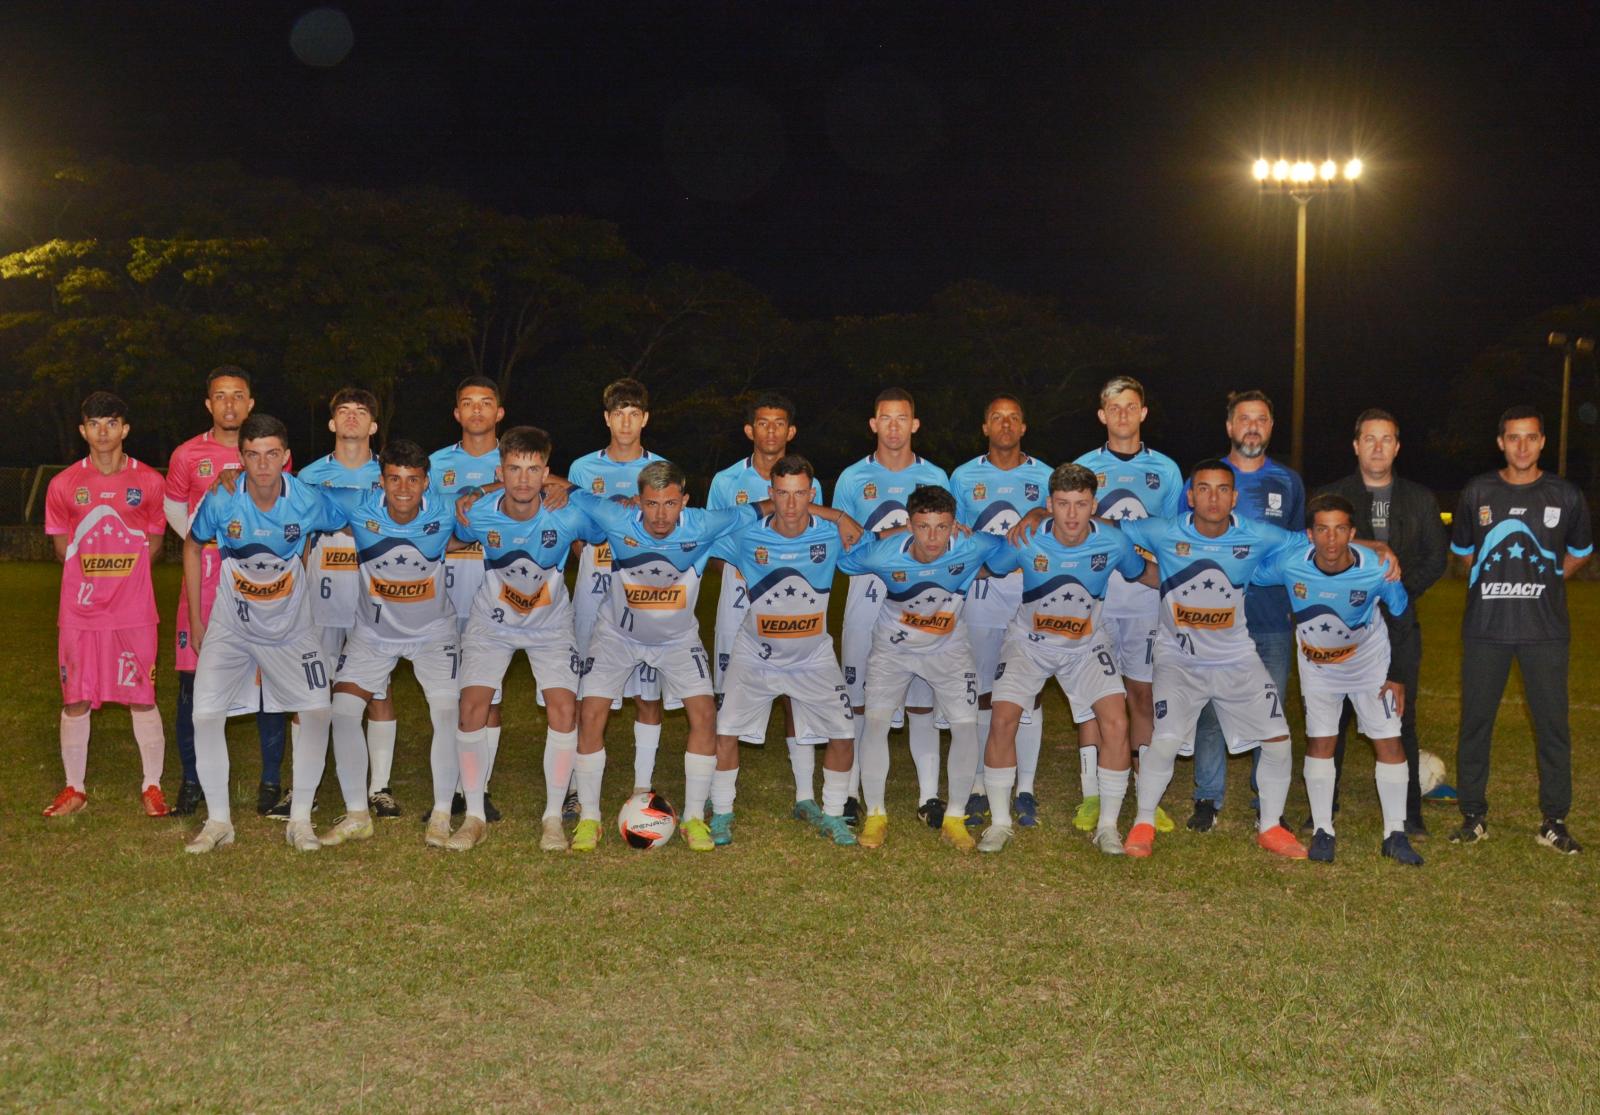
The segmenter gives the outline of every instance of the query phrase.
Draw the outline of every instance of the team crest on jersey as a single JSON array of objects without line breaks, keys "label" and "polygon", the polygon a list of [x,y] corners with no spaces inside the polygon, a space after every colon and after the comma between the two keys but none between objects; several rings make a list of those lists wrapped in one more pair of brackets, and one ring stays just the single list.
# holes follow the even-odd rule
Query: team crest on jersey
[{"label": "team crest on jersey", "polygon": [[457,473],[452,469],[448,469],[443,472],[441,479],[441,483],[447,488],[455,485]]},{"label": "team crest on jersey", "polygon": [[1164,699],[1154,702],[1154,714],[1156,719],[1163,719],[1167,712],[1167,703]]},{"label": "team crest on jersey", "polygon": [[625,546],[632,548],[639,548],[639,544],[635,539],[630,536],[624,536],[623,541]]},{"label": "team crest on jersey", "polygon": [[735,504],[741,506],[748,504],[749,497],[747,492],[740,490],[735,497]]},{"label": "team crest on jersey", "polygon": [[[501,537],[498,531],[491,530],[486,533],[488,544],[492,547],[498,548],[501,544]],[[545,543],[548,545],[551,543]]]},{"label": "team crest on jersey", "polygon": [[[555,548],[558,543],[558,531],[551,529],[541,531],[541,543],[544,548]],[[491,545],[499,546],[498,532],[491,532],[490,537]]]},{"label": "team crest on jersey", "polygon": [[964,571],[965,563],[958,563],[949,567],[948,573],[952,576],[958,576]]},{"label": "team crest on jersey", "polygon": [[756,565],[764,565],[768,564],[769,553],[765,547],[757,547],[753,551],[752,558]]},{"label": "team crest on jersey", "polygon": [[605,482],[603,478],[596,477],[591,484],[591,492],[595,495],[604,495],[605,491]]},{"label": "team crest on jersey", "polygon": [[1481,505],[1478,509],[1478,521],[1481,526],[1489,526],[1492,522],[1492,509],[1487,505]]},{"label": "team crest on jersey", "polygon": [[301,529],[299,523],[289,523],[284,526],[283,530],[284,538],[287,543],[292,544],[298,541],[301,535]]},{"label": "team crest on jersey", "polygon": [[1040,496],[1040,489],[1038,484],[1033,482],[1025,482],[1024,488],[1025,499],[1030,502],[1036,502]]},{"label": "team crest on jersey", "polygon": [[1366,603],[1368,596],[1367,590],[1351,590],[1349,594],[1350,607],[1361,607]]},{"label": "team crest on jersey", "polygon": [[847,685],[854,685],[856,681],[856,668],[853,666],[844,666],[843,669]]},{"label": "team crest on jersey", "polygon": [[901,570],[896,570],[891,573],[891,579],[898,583],[903,583],[907,581],[907,575],[905,571]]},{"label": "team crest on jersey", "polygon": [[368,519],[365,523],[366,530],[371,533],[378,533],[380,528],[378,523],[374,520]]},{"label": "team crest on jersey", "polygon": [[1249,557],[1251,549],[1249,545],[1235,545],[1232,550],[1234,559],[1243,560]]},{"label": "team crest on jersey", "polygon": [[127,505],[131,508],[139,506],[142,502],[143,489],[135,487],[128,487],[125,492]]},{"label": "team crest on jersey", "polygon": [[1103,571],[1107,567],[1109,555],[1101,553],[1092,555],[1090,565],[1092,571],[1097,572]]},{"label": "team crest on jersey", "polygon": [[697,548],[698,544],[697,542],[690,541],[686,542],[680,543],[680,548],[682,552],[687,553],[692,552]]},{"label": "team crest on jersey", "polygon": [[1292,585],[1292,591],[1295,597],[1302,600],[1307,599],[1308,595],[1308,589],[1305,583],[1297,582]]},{"label": "team crest on jersey", "polygon": [[424,525],[423,532],[426,535],[432,535],[438,533],[440,529],[440,525],[439,521],[435,520],[429,522]]},{"label": "team crest on jersey", "polygon": [[974,485],[972,495],[975,500],[981,500],[985,499],[987,494],[986,485],[979,483]]},{"label": "team crest on jersey", "polygon": [[202,459],[199,463],[196,470],[197,476],[204,478],[212,476],[213,472],[213,466],[210,459]]},{"label": "team crest on jersey", "polygon": [[82,506],[86,506],[90,501],[90,491],[85,487],[80,487],[75,490],[74,497],[75,504]]},{"label": "team crest on jersey", "polygon": [[1282,506],[1282,493],[1272,492],[1267,494],[1267,508],[1274,510],[1281,510]]},{"label": "team crest on jersey", "polygon": [[863,492],[863,498],[869,500],[873,500],[877,498],[877,486],[870,482],[864,485]]},{"label": "team crest on jersey", "polygon": [[726,653],[719,653],[717,656],[719,671],[725,673],[729,667],[730,661],[730,655]]},{"label": "team crest on jersey", "polygon": [[1041,554],[1034,557],[1033,566],[1036,572],[1043,573],[1048,571],[1049,567],[1049,560],[1045,555]]},{"label": "team crest on jersey", "polygon": [[1105,473],[1101,472],[1096,473],[1097,488],[1104,488],[1106,485],[1107,477]]},{"label": "team crest on jersey", "polygon": [[1177,542],[1174,547],[1176,555],[1180,557],[1187,557],[1190,553],[1190,544],[1187,542]]},{"label": "team crest on jersey", "polygon": [[810,558],[811,562],[820,564],[826,561],[827,549],[826,544],[810,544]]},{"label": "team crest on jersey", "polygon": [[1003,660],[997,666],[994,676],[994,680],[999,681],[1003,676],[1006,668],[1006,664]]},{"label": "team crest on jersey", "polygon": [[1559,507],[1552,507],[1548,506],[1544,508],[1543,523],[1546,528],[1553,528],[1557,526],[1560,520],[1561,510]]},{"label": "team crest on jersey", "polygon": [[237,540],[242,537],[242,523],[238,520],[232,520],[227,524],[226,533],[229,538]]},{"label": "team crest on jersey", "polygon": [[1161,483],[1159,473],[1149,472],[1145,472],[1145,481],[1147,489],[1154,490],[1159,490]]}]

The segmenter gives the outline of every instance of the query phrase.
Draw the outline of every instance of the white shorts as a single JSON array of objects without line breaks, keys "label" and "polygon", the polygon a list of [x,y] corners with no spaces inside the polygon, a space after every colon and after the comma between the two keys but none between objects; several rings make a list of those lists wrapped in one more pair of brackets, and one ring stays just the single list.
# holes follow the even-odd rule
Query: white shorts
[{"label": "white shorts", "polygon": [[1398,738],[1401,733],[1401,718],[1395,714],[1388,696],[1376,688],[1349,694],[1308,691],[1301,687],[1306,711],[1306,733],[1308,737],[1337,737],[1346,697],[1354,708],[1359,732],[1372,740]]},{"label": "white shorts", "polygon": [[599,696],[619,701],[632,681],[644,679],[646,669],[650,680],[658,685],[658,692],[676,698],[680,704],[683,699],[699,696],[713,696],[708,657],[699,638],[659,645],[642,644],[626,637],[609,623],[597,623],[589,644],[579,690],[580,699]]},{"label": "white shorts", "polygon": [[717,734],[737,737],[764,736],[773,699],[784,696],[790,697],[797,743],[822,744],[831,739],[854,739],[853,715],[842,673],[830,646],[821,646],[808,661],[776,668],[750,655],[735,655],[729,665],[725,690],[717,721]]},{"label": "white shorts", "polygon": [[[647,701],[664,700],[664,707],[668,709],[682,708],[681,701],[675,697],[664,698],[655,669],[642,663],[638,666],[635,676],[628,679],[621,694],[613,700],[613,709],[620,709],[623,700],[636,698]],[[585,670],[591,665],[592,653],[590,646],[595,630],[606,626],[595,611],[591,610],[587,615],[575,605],[574,612],[574,635],[576,644],[584,661]],[[598,609],[599,604],[593,604],[592,608]]]},{"label": "white shorts", "polygon": [[1158,622],[1154,616],[1128,617],[1101,617],[1101,633],[1110,639],[1115,656],[1122,669],[1122,676],[1130,680],[1147,683],[1153,681],[1154,651]]},{"label": "white shorts", "polygon": [[329,663],[323,658],[317,631],[309,628],[278,644],[253,644],[213,621],[201,648],[195,674],[193,715],[197,717],[237,716],[242,711],[255,711],[258,706],[254,697],[259,673],[260,709],[267,712],[295,712],[321,709],[330,706]]},{"label": "white shorts", "polygon": [[886,637],[874,640],[864,686],[865,707],[869,710],[890,711],[904,706],[919,707],[908,693],[915,680],[922,679],[931,694],[933,704],[940,716],[950,723],[975,722],[977,712],[977,677],[970,644],[966,637],[947,637],[936,647],[914,651],[889,644]]},{"label": "white shorts", "polygon": [[[846,625],[841,635],[841,666],[853,708],[864,708],[866,704],[866,664],[872,656],[872,643],[877,617],[875,611],[868,622],[854,626]],[[934,692],[925,679],[917,677],[912,680],[902,703],[895,708],[894,724],[899,727],[903,719],[903,707],[926,708],[935,706]]]},{"label": "white shorts", "polygon": [[977,674],[980,695],[989,695],[992,691],[1005,644],[1006,627],[984,627],[972,626],[969,621],[967,628],[968,637],[971,644]]},{"label": "white shorts", "polygon": [[1164,651],[1158,643],[1154,666],[1154,741],[1178,741],[1180,755],[1192,755],[1195,730],[1201,712],[1208,701],[1212,703],[1231,754],[1254,749],[1264,740],[1288,736],[1289,730],[1283,711],[1281,694],[1257,656],[1251,656],[1247,661],[1215,666],[1192,666],[1181,652]]},{"label": "white shorts", "polygon": [[[346,627],[316,627],[325,660],[335,676],[343,660],[343,650],[352,628]],[[386,686],[373,691],[373,700],[382,700],[387,697]]]},{"label": "white shorts", "polygon": [[1119,667],[1103,631],[1101,638],[1086,648],[1055,648],[1025,640],[1007,640],[991,696],[991,702],[1006,701],[1029,710],[1052,676],[1056,679],[1074,708],[1088,709],[1092,718],[1094,703],[1106,696],[1120,695],[1125,692]]},{"label": "white shorts", "polygon": [[486,628],[469,622],[461,642],[460,686],[493,687],[497,695],[513,658],[520,649],[526,651],[529,666],[539,689],[564,689],[577,693],[581,660],[572,641],[561,632],[552,633],[554,637],[544,642],[528,643],[501,638]]},{"label": "white shorts", "polygon": [[416,641],[398,641],[376,640],[366,636],[357,627],[346,640],[343,657],[337,670],[336,683],[349,683],[371,693],[385,692],[395,667],[401,658],[409,659],[418,683],[430,701],[440,697],[450,702],[458,700],[461,657],[460,642],[454,633]]}]

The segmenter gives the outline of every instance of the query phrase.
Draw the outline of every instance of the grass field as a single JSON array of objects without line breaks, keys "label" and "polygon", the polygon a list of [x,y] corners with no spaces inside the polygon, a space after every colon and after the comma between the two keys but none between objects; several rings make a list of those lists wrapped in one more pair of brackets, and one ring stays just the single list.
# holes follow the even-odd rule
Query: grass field
[{"label": "grass field", "polygon": [[[1582,1111],[1600,1108],[1600,771],[1591,746],[1600,723],[1600,585],[1574,585],[1575,834],[1591,852],[1564,858],[1534,845],[1537,812],[1530,729],[1514,688],[1502,712],[1492,787],[1491,841],[1465,849],[1444,841],[1455,811],[1430,805],[1422,871],[1381,861],[1370,750],[1351,749],[1337,864],[1276,861],[1251,845],[1246,761],[1234,762],[1223,826],[1207,837],[1181,831],[1192,774],[1182,763],[1167,803],[1181,824],[1146,862],[1100,857],[1068,822],[1077,794],[1074,740],[1058,693],[1051,691],[1040,785],[1044,824],[997,858],[959,857],[913,821],[914,778],[898,735],[890,793],[891,839],[882,850],[836,849],[787,819],[792,783],[782,745],[745,750],[736,844],[710,855],[628,852],[611,833],[593,858],[538,852],[540,719],[524,672],[511,686],[494,796],[507,815],[486,845],[466,856],[426,850],[415,816],[428,798],[427,717],[410,678],[397,685],[402,725],[394,788],[408,812],[367,843],[299,857],[250,809],[258,767],[253,723],[236,720],[232,733],[237,846],[207,857],[179,853],[193,821],[144,819],[137,806],[138,763],[125,711],[97,713],[86,812],[55,822],[38,815],[60,786],[53,628],[57,571],[41,564],[0,567],[10,699],[0,716],[9,756],[0,804],[0,1021],[0,1105],[9,1109],[646,1110],[856,1107],[872,1110]],[[1460,582],[1445,582],[1425,600],[1424,745],[1453,761]],[[630,777],[628,721],[614,722],[605,802],[614,809]],[[668,797],[681,796],[682,716],[670,716],[657,771]],[[163,632],[162,703],[169,731],[168,796],[176,790],[169,632]],[[176,598],[175,569],[162,568],[157,587],[164,605]],[[319,826],[337,800],[330,761]],[[1297,763],[1289,816],[1305,815]]]}]

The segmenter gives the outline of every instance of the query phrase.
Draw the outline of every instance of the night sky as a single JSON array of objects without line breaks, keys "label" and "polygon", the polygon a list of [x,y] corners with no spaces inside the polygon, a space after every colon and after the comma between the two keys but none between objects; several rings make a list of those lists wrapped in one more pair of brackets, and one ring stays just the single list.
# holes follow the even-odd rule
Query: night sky
[{"label": "night sky", "polygon": [[1600,8],[1588,4],[1314,5],[1149,5],[429,4],[342,4],[345,23],[298,3],[9,4],[0,24],[0,197],[6,146],[62,146],[167,166],[224,157],[260,173],[359,186],[441,185],[514,213],[577,212],[614,220],[642,257],[736,270],[796,317],[919,309],[940,287],[967,277],[1057,299],[1071,316],[1157,335],[1168,363],[1151,383],[1172,401],[1151,434],[1181,459],[1222,447],[1221,397],[1229,387],[1264,386],[1281,401],[1276,452],[1287,454],[1292,325],[1294,203],[1258,195],[1248,164],[1259,154],[1362,156],[1367,170],[1355,195],[1311,204],[1308,331],[1312,452],[1346,453],[1349,419],[1365,404],[1389,406],[1407,426],[1405,465],[1442,488],[1460,484],[1426,453],[1422,433],[1440,409],[1430,389],[1549,307],[1599,294]]}]

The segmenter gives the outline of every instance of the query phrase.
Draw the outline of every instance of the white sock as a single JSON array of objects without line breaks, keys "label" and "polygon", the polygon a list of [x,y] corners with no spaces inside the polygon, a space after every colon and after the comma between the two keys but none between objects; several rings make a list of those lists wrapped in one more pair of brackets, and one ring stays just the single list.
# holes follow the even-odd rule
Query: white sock
[{"label": "white sock", "polygon": [[801,744],[793,737],[789,737],[785,740],[795,785],[795,799],[797,803],[814,799],[815,761],[816,746],[808,744]]},{"label": "white sock", "polygon": [[918,804],[939,796],[940,735],[931,712],[906,715],[908,741],[911,757],[915,767],[918,784]]},{"label": "white sock", "polygon": [[984,776],[984,787],[989,800],[992,824],[1002,827],[1010,827],[1012,823],[1010,806],[1012,791],[1015,782],[1016,766],[1000,767],[986,766]]},{"label": "white sock", "polygon": [[1134,824],[1154,824],[1156,811],[1172,778],[1179,744],[1176,740],[1154,741],[1141,755],[1141,770],[1136,789],[1137,810]]},{"label": "white sock", "polygon": [[60,748],[67,785],[81,792],[86,791],[85,783],[90,724],[90,713],[86,712],[79,717],[72,717],[63,712],[60,718]]},{"label": "white sock", "polygon": [[1304,760],[1303,773],[1314,829],[1324,831],[1331,835],[1335,834],[1333,822],[1333,800],[1336,776],[1335,762],[1332,757],[1318,758],[1307,755]]},{"label": "white sock", "polygon": [[379,721],[369,720],[366,725],[365,739],[368,752],[370,772],[369,793],[373,794],[390,789],[390,778],[396,745],[397,721]]},{"label": "white sock", "polygon": [[868,814],[885,813],[886,786],[890,765],[888,737],[892,721],[892,712],[868,711],[862,737],[857,749],[863,803]]},{"label": "white sock", "polygon": [[649,725],[635,722],[633,730],[634,734],[634,788],[648,788],[653,786],[653,772],[662,729],[661,724]]},{"label": "white sock", "polygon": [[131,710],[132,729],[140,755],[144,788],[159,785],[163,772],[165,748],[164,730],[159,710],[153,708],[145,710]]},{"label": "white sock", "polygon": [[822,804],[824,815],[842,818],[846,801],[849,796],[850,771],[835,771],[824,767],[822,773]]},{"label": "white sock", "polygon": [[574,775],[580,803],[580,816],[582,820],[600,820],[600,801],[601,787],[606,760],[606,752],[604,748],[591,754],[576,752],[574,759]]},{"label": "white sock", "polygon": [[565,795],[573,774],[577,742],[577,729],[564,733],[559,733],[547,728],[543,765],[546,793],[545,818],[561,815]]},{"label": "white sock", "polygon": [[489,729],[485,727],[470,732],[456,731],[456,742],[460,773],[465,801],[466,815],[485,820],[484,797]]},{"label": "white sock", "polygon": [[501,727],[497,725],[486,726],[486,742],[484,783],[486,791],[492,775],[501,737]]},{"label": "white sock", "polygon": [[1042,709],[1035,709],[1019,725],[1016,737],[1016,792],[1033,794],[1042,744]]},{"label": "white sock", "polygon": [[222,716],[210,717],[194,716],[193,723],[195,738],[195,766],[207,807],[208,818],[227,824],[231,823],[229,795],[229,760],[225,732],[226,718]]},{"label": "white sock", "polygon": [[710,792],[712,814],[729,814],[733,813],[739,767],[726,770],[718,769],[713,771]]},{"label": "white sock", "polygon": [[684,760],[685,792],[682,818],[686,821],[693,819],[703,819],[716,764],[715,755],[704,755],[686,752]]},{"label": "white sock", "polygon": [[329,712],[319,709],[317,713],[300,712],[300,724],[292,724],[291,741],[292,745],[291,794],[290,820],[310,822],[315,796],[324,775],[329,739]]},{"label": "white sock", "polygon": [[430,753],[433,782],[433,809],[449,813],[453,794],[459,782],[460,774],[456,743],[456,726],[458,715],[457,701],[440,700],[436,705],[430,702],[430,715],[433,731]]},{"label": "white sock", "polygon": [[1256,774],[1260,803],[1259,831],[1264,832],[1280,824],[1292,779],[1292,753],[1290,740],[1260,743],[1261,755]]},{"label": "white sock", "polygon": [[[367,774],[369,745],[361,724],[366,702],[350,693],[335,693],[332,698],[330,713],[336,770],[345,799],[346,812],[367,810]],[[357,769],[361,771],[361,784],[347,783]],[[356,792],[352,800],[352,788]]]},{"label": "white sock", "polygon": [[853,712],[853,723],[855,742],[852,754],[852,764],[848,786],[848,796],[856,798],[859,802],[862,797],[860,760],[866,727],[865,712]]},{"label": "white sock", "polygon": [[1079,747],[1078,751],[1081,790],[1084,801],[1099,795],[1098,775],[1098,746]]},{"label": "white sock", "polygon": [[986,752],[986,747],[992,720],[992,709],[985,709],[980,707],[977,711],[978,751],[978,756],[972,784],[974,792],[981,792],[984,782],[983,778],[985,766],[984,759]]},{"label": "white sock", "polygon": [[975,721],[951,722],[951,741],[947,762],[947,776],[950,807],[963,813],[973,785],[973,775],[980,751],[977,734],[977,725]]},{"label": "white sock", "polygon": [[1404,831],[1408,782],[1408,773],[1406,761],[1395,763],[1375,763],[1375,777],[1386,838],[1390,834]]},{"label": "white sock", "polygon": [[1117,830],[1120,811],[1128,789],[1131,771],[1127,770],[1115,771],[1104,768],[1098,768],[1099,814],[1097,829]]}]

